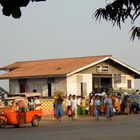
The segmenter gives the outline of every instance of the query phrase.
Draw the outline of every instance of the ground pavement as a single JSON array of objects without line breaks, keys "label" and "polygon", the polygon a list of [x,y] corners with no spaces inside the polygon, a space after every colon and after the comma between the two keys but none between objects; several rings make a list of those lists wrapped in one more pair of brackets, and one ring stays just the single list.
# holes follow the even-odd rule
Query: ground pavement
[{"label": "ground pavement", "polygon": [[111,121],[107,121],[102,115],[97,122],[93,117],[86,116],[84,117],[79,117],[77,121],[73,121],[66,116],[63,117],[61,122],[57,122],[53,116],[50,117],[46,116],[43,117],[40,123],[40,127],[36,128],[33,128],[30,124],[28,125],[21,126],[20,128],[16,128],[10,127],[5,129],[1,129],[0,132],[0,139],[3,140],[55,140],[126,140],[140,140],[140,114],[136,114],[138,115],[118,115],[113,117]]}]

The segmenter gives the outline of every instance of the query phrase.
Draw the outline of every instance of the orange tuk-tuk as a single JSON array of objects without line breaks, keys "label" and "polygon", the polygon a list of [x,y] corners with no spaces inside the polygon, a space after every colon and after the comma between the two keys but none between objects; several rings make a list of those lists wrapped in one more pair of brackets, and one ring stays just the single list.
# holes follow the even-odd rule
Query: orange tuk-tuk
[{"label": "orange tuk-tuk", "polygon": [[1,101],[0,102],[0,127],[6,127],[8,125],[13,125],[14,127],[18,127],[23,124],[31,123],[33,127],[38,127],[42,116],[42,109],[38,110],[29,110],[28,107],[28,101],[23,97],[8,97],[6,98]]}]

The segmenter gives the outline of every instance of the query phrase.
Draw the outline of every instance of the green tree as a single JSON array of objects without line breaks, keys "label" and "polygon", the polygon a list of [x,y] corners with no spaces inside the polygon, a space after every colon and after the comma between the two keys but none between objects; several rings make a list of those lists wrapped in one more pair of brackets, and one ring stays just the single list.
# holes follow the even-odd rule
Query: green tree
[{"label": "green tree", "polygon": [[[94,16],[96,19],[97,20],[105,19],[107,21],[111,21],[114,27],[114,25],[120,26],[118,27],[121,28],[121,23],[125,23],[126,20],[130,19],[130,21],[132,25],[132,27],[130,31],[132,32],[130,39],[133,40],[137,37],[139,40],[140,38],[140,27],[135,26],[136,21],[137,21],[140,16],[140,0],[115,0],[111,3],[108,3],[104,8],[100,8],[95,11]],[[105,0],[107,1],[109,0]]]},{"label": "green tree", "polygon": [[21,12],[20,7],[26,7],[29,3],[30,1],[34,2],[45,1],[47,0],[0,0],[0,4],[1,4],[3,8],[2,9],[3,15],[8,16],[12,15],[13,18],[20,18],[21,16]]}]

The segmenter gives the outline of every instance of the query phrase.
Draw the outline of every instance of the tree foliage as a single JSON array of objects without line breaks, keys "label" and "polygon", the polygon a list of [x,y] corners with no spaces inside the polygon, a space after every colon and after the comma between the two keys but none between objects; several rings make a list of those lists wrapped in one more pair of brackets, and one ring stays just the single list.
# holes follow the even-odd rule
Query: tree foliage
[{"label": "tree foliage", "polygon": [[111,3],[108,3],[104,8],[100,8],[95,11],[94,15],[97,21],[98,20],[105,19],[107,21],[111,21],[114,27],[115,24],[121,28],[121,23],[126,23],[124,22],[128,19],[130,19],[131,23],[133,26],[130,31],[132,32],[130,39],[133,40],[136,38],[134,37],[138,37],[139,40],[140,38],[140,27],[137,27],[134,25],[136,21],[140,16],[140,0],[115,0]]},{"label": "tree foliage", "polygon": [[3,8],[2,9],[3,15],[8,16],[12,15],[13,18],[20,18],[21,16],[21,12],[20,7],[26,7],[29,3],[30,1],[35,2],[44,1],[46,0],[0,0],[0,4],[1,4]]}]

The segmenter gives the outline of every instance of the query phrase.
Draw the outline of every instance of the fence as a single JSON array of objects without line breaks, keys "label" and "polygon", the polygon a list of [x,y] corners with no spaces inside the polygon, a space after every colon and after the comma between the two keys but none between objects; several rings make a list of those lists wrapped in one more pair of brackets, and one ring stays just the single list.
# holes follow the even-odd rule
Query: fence
[{"label": "fence", "polygon": [[[39,100],[41,101],[43,111],[43,115],[48,115],[46,116],[53,115],[54,114],[54,110],[53,106],[54,102],[54,99],[43,99]],[[66,110],[66,100],[64,100],[62,105],[64,113]]]}]

